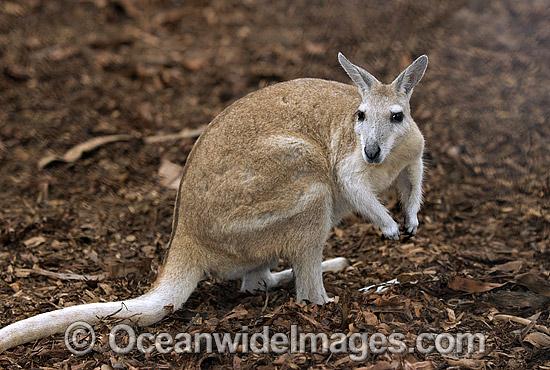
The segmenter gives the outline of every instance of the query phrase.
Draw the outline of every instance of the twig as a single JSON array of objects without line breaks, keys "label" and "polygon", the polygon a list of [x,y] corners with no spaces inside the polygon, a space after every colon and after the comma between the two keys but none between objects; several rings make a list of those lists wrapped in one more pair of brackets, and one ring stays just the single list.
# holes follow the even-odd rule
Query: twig
[{"label": "twig", "polygon": [[16,273],[32,273],[50,277],[55,278],[62,280],[69,280],[92,281],[98,281],[106,279],[110,274],[104,273],[93,275],[85,275],[69,273],[62,273],[54,272],[46,270],[39,268],[33,268],[31,269],[16,269]]},{"label": "twig", "polygon": [[[515,316],[503,314],[499,314],[494,316],[494,319],[503,321],[507,320],[524,325],[530,325],[532,322],[532,320],[527,319]],[[541,325],[534,325],[534,328],[539,331],[548,334],[550,334],[550,330],[545,326]]]},{"label": "twig", "polygon": [[205,130],[206,126],[205,124],[194,129],[185,128],[179,132],[175,134],[171,134],[157,135],[150,136],[143,138],[144,142],[148,144],[181,139],[195,138],[199,136]]}]

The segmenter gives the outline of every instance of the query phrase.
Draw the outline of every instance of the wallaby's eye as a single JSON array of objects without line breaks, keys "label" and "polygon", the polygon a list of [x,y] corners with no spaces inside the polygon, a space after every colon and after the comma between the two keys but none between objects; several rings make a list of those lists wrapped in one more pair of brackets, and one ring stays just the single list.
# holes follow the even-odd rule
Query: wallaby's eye
[{"label": "wallaby's eye", "polygon": [[354,114],[356,115],[358,120],[361,121],[363,121],[365,118],[365,113],[359,110]]},{"label": "wallaby's eye", "polygon": [[402,112],[392,113],[392,119],[391,117],[392,122],[402,122],[403,120],[403,114]]}]

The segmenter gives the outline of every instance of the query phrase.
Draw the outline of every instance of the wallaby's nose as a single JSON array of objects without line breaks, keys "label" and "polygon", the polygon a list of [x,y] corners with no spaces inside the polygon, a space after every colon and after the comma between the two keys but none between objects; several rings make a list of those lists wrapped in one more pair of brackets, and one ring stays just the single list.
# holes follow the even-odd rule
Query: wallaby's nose
[{"label": "wallaby's nose", "polygon": [[375,162],[378,158],[380,154],[381,148],[376,144],[372,144],[370,145],[366,145],[364,149],[366,157],[372,162]]}]

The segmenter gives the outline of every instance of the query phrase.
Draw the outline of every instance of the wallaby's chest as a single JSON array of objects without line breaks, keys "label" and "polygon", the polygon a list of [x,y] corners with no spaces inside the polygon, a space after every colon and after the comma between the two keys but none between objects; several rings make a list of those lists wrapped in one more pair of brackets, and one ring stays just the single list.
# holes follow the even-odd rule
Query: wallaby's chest
[{"label": "wallaby's chest", "polygon": [[391,186],[402,171],[413,162],[418,160],[422,154],[422,137],[414,135],[400,145],[394,148],[382,163],[375,165],[366,163],[358,149],[348,157],[340,163],[338,172],[340,184],[346,183],[350,186],[377,194],[386,190]]},{"label": "wallaby's chest", "polygon": [[391,186],[399,174],[405,166],[404,164],[399,164],[401,165],[388,167],[383,166],[372,168],[369,172],[368,177],[370,189],[377,194],[386,190]]},{"label": "wallaby's chest", "polygon": [[380,165],[371,167],[368,172],[368,178],[371,188],[376,194],[386,190],[391,186],[402,171],[408,166],[419,159],[421,157],[422,149],[422,140],[421,136],[419,138],[413,137],[403,143],[392,150],[384,162]]}]

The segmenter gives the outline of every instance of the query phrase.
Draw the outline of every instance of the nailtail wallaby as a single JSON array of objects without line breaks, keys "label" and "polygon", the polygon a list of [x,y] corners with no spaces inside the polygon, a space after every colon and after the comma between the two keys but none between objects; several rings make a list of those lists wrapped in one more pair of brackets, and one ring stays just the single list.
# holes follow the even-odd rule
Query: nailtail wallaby
[{"label": "nailtail wallaby", "polygon": [[[338,60],[358,89],[346,84],[318,79],[298,79],[273,85],[248,95],[232,104],[214,119],[197,141],[186,163],[176,200],[168,254],[156,281],[147,293],[137,298],[116,302],[78,305],[38,315],[9,325],[0,330],[0,352],[20,344],[65,331],[70,324],[79,320],[95,324],[105,317],[129,320],[141,326],[149,326],[159,321],[173,310],[180,309],[202,278],[211,275],[226,279],[242,279],[241,290],[251,292],[272,287],[295,276],[297,301],[321,304],[332,301],[327,295],[322,281],[322,271],[342,271],[348,264],[344,257],[322,262],[323,247],[330,230],[353,210],[368,218],[389,239],[398,240],[400,236],[398,225],[377,198],[377,194],[391,186],[396,186],[405,216],[404,228],[408,234],[415,235],[418,225],[417,214],[421,205],[424,139],[410,114],[409,101],[414,88],[424,75],[428,62],[426,55],[419,57],[389,85],[382,84],[368,72],[353,64],[340,53]],[[272,274],[269,270],[276,266],[279,258],[287,258],[293,269]]]}]

